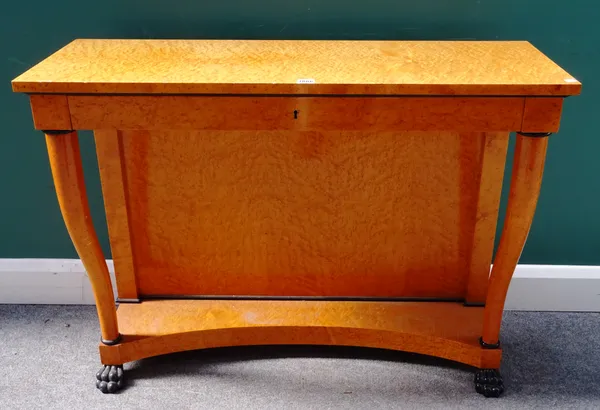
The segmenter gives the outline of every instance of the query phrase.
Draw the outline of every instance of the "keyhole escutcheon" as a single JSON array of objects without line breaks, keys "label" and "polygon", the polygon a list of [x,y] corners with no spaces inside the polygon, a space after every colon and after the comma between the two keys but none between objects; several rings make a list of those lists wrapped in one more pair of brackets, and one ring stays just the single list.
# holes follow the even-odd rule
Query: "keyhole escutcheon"
[{"label": "keyhole escutcheon", "polygon": [[298,112],[298,110],[294,110],[293,112],[294,116],[294,119],[298,119],[299,110]]}]

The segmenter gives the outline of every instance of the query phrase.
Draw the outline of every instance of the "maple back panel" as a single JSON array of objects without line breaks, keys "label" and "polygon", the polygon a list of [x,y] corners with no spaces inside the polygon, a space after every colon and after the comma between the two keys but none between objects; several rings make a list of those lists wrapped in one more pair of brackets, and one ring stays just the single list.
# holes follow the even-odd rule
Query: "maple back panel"
[{"label": "maple back panel", "polygon": [[[122,160],[123,175],[103,176],[103,186],[123,184],[124,195],[104,190],[111,241],[122,245],[124,236],[130,235],[132,257],[115,258],[120,298],[124,287],[131,287],[132,274],[139,295],[224,295],[412,297],[464,298],[469,275],[487,278],[498,210],[498,198],[483,202],[479,199],[491,193],[480,191],[483,160],[499,164],[485,184],[500,187],[508,133],[397,132],[307,131],[114,131],[120,152],[100,159],[101,172],[111,157]],[[480,214],[494,222],[478,228]],[[128,232],[110,226],[122,226],[124,217],[128,217]],[[110,212],[126,204],[128,212]]]}]

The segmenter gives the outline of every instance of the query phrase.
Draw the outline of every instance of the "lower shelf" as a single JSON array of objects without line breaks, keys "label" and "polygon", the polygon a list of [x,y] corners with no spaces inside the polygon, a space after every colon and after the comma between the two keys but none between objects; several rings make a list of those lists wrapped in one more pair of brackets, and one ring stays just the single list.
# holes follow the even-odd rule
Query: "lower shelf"
[{"label": "lower shelf", "polygon": [[374,302],[340,301],[174,300],[153,300],[135,304],[121,304],[117,311],[120,330],[123,337],[121,343],[113,346],[100,345],[101,360],[105,364],[118,364],[169,353],[206,348],[251,345],[325,345],[358,346],[398,350],[440,357],[480,368],[499,368],[501,349],[482,349],[478,342],[482,327],[483,307],[466,307],[459,303],[445,302]]}]

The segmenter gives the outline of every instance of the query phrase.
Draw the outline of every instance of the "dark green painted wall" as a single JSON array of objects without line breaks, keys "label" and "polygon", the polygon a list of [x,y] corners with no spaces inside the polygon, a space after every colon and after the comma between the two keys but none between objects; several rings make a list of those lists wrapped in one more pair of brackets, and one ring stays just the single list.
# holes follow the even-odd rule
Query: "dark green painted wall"
[{"label": "dark green painted wall", "polygon": [[[10,80],[74,38],[234,38],[279,39],[436,39],[529,40],[583,83],[583,95],[566,100],[561,132],[551,138],[546,172],[537,214],[521,261],[527,263],[570,264],[600,264],[600,138],[597,134],[600,103],[600,6],[589,0],[387,0],[298,0],[292,1],[246,0],[102,0],[7,1],[0,14],[0,123],[4,126],[0,138],[0,257],[76,257],[60,216],[51,180],[42,133],[33,131],[27,97],[11,93]],[[109,252],[94,149],[90,133],[82,133],[82,149],[92,211],[104,249]],[[503,205],[507,196],[504,188]]]}]

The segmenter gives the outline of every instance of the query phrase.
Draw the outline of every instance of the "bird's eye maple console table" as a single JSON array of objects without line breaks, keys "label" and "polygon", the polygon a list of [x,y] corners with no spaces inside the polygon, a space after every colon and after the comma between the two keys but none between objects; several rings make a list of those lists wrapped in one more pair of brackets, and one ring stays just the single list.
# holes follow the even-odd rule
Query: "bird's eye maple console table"
[{"label": "bird's eye maple console table", "polygon": [[[67,229],[92,282],[101,328],[100,356],[103,366],[96,385],[106,394],[122,387],[124,362],[177,351],[222,346],[295,344],[352,345],[401,350],[436,356],[476,367],[476,390],[490,397],[501,394],[499,331],[505,296],[531,224],[539,192],[549,134],[558,130],[564,96],[579,94],[582,85],[527,42],[272,41],[76,40],[12,81],[14,91],[29,94],[35,127],[45,133],[54,183]],[[107,266],[94,231],[87,202],[76,130],[94,130],[118,294],[117,310]],[[497,254],[490,270],[509,133],[517,132],[507,213]]]}]

